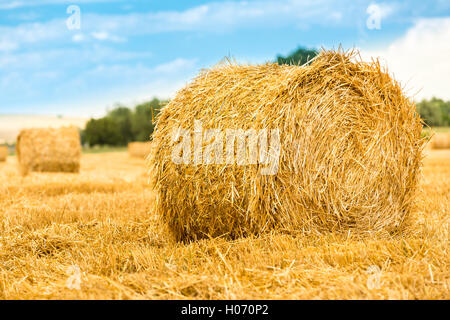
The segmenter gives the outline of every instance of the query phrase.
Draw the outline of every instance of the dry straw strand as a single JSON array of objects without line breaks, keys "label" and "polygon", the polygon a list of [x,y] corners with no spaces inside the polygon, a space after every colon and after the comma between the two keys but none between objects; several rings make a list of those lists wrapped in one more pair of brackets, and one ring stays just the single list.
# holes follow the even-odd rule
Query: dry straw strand
[{"label": "dry straw strand", "polygon": [[56,129],[52,128],[44,129],[39,128],[22,130],[17,138],[16,151],[21,173],[25,175],[31,172],[65,172],[78,173],[80,169],[81,148],[79,132],[76,127],[64,127]]},{"label": "dry straw strand", "polygon": [[[274,230],[308,233],[351,231],[356,233],[375,232],[393,234],[404,230],[412,209],[421,165],[424,141],[421,137],[422,124],[412,101],[405,97],[400,86],[376,60],[369,63],[361,61],[357,52],[323,51],[309,66],[294,66],[273,64],[253,65],[221,64],[202,72],[184,88],[161,110],[153,137],[154,148],[149,160],[153,177],[152,182],[157,193],[157,214],[166,222],[176,239],[183,241],[222,236],[230,238],[259,234]],[[180,127],[193,133],[195,120],[202,120],[204,129],[235,129],[280,129],[281,149],[279,171],[274,175],[260,175],[261,165],[216,164],[180,165],[171,161],[171,153],[176,142],[171,139],[175,130]]]}]

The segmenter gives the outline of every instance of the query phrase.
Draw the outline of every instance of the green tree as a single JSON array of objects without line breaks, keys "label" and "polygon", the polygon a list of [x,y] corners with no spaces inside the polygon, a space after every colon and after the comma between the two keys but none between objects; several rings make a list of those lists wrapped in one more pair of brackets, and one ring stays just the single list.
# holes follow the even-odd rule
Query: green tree
[{"label": "green tree", "polygon": [[120,141],[122,140],[120,129],[117,122],[110,118],[106,117],[99,119],[93,119],[89,120],[84,131],[83,135],[85,142],[91,146],[96,145],[120,145]]},{"label": "green tree", "polygon": [[116,144],[123,145],[127,145],[129,142],[134,141],[134,135],[132,129],[132,119],[131,121],[133,115],[132,111],[128,108],[120,105],[113,109],[114,110],[109,111],[106,117],[112,120],[117,123],[120,134],[120,137]]},{"label": "green tree", "polygon": [[280,55],[277,56],[277,63],[281,65],[281,64],[298,65],[302,65],[306,63],[313,58],[318,54],[318,51],[314,49],[307,49],[303,47],[299,47],[298,49],[288,55],[288,56],[284,57]]},{"label": "green tree", "polygon": [[132,130],[134,137],[136,141],[149,141],[155,125],[154,121],[161,108],[162,102],[156,98],[148,102],[137,105],[134,111],[132,119]]},{"label": "green tree", "polygon": [[100,119],[91,119],[87,124],[85,130],[81,131],[82,143],[92,145],[102,145],[123,146],[132,141],[149,141],[155,125],[154,121],[162,106],[165,103],[155,98],[153,100],[138,105],[132,110],[126,106],[118,105],[113,109],[108,112],[106,116]]},{"label": "green tree", "polygon": [[440,99],[434,97],[430,100],[423,100],[416,104],[417,110],[421,117],[427,125],[432,126],[450,126],[450,101],[446,102]]},{"label": "green tree", "polygon": [[443,126],[450,126],[450,101],[445,102],[447,103],[442,104],[440,108],[441,108],[441,112],[442,116]]}]

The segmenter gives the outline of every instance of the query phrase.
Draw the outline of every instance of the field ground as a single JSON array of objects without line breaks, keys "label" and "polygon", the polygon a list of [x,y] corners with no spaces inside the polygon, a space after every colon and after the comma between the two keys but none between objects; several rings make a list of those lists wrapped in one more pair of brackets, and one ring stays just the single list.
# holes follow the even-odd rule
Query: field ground
[{"label": "field ground", "polygon": [[234,241],[214,239],[188,244],[175,244],[153,216],[154,196],[147,183],[145,164],[143,160],[129,158],[126,153],[84,154],[82,160],[82,171],[79,175],[69,174],[33,174],[24,178],[18,175],[15,158],[11,156],[6,163],[0,163],[0,299],[266,299],[450,299],[450,264],[449,241],[450,201],[450,150],[433,151],[426,156],[418,202],[418,208],[414,215],[415,224],[408,234],[388,239],[369,234],[364,240],[350,235],[289,235],[273,233],[259,238],[247,238]]}]

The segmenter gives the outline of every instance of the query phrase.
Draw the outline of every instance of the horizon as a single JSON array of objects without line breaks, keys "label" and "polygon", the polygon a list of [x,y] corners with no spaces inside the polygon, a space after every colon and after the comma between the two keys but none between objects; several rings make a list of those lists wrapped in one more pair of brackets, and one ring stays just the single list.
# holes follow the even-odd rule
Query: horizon
[{"label": "horizon", "polygon": [[89,118],[77,117],[71,117],[48,115],[36,115],[24,114],[20,115],[16,114],[0,114],[0,145],[4,143],[10,144],[14,144],[19,133],[22,129],[37,128],[46,128],[51,127],[56,128],[73,125],[80,129],[84,129],[87,122],[88,122]]}]

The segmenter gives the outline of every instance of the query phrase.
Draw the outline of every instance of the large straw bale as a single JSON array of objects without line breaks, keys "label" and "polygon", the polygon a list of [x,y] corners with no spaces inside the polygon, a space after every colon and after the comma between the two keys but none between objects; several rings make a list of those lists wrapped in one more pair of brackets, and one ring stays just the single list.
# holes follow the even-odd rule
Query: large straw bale
[{"label": "large straw bale", "polygon": [[128,145],[128,152],[131,157],[142,158],[147,158],[151,150],[152,146],[152,142],[130,142]]},{"label": "large straw bale", "polygon": [[5,146],[0,146],[0,162],[2,162],[6,161],[8,154],[8,148]]},{"label": "large straw bale", "polygon": [[75,127],[64,127],[57,129],[50,128],[46,129],[26,129],[21,131],[17,139],[16,149],[20,170],[24,175],[31,171],[40,172],[71,172],[75,173],[79,172],[80,167],[81,149],[79,130]]},{"label": "large straw bale", "polygon": [[430,144],[431,142],[431,147],[434,149],[450,149],[450,132],[445,132],[447,133],[435,133],[432,138]]},{"label": "large straw bale", "polygon": [[[421,137],[422,124],[413,102],[403,95],[401,88],[376,61],[370,63],[362,62],[356,52],[345,53],[324,51],[308,66],[293,66],[272,64],[248,65],[222,64],[202,72],[190,83],[161,111],[154,136],[154,150],[149,158],[154,187],[157,193],[157,213],[165,221],[176,238],[183,241],[222,236],[233,238],[277,230],[288,232],[382,232],[392,234],[403,230],[412,207],[420,168],[424,141]],[[194,120],[201,121],[204,135],[206,129],[279,130],[281,146],[278,171],[272,175],[263,175],[261,164],[194,164]],[[192,143],[189,164],[177,164],[172,160],[174,148],[182,141],[178,128],[188,129]],[[213,140],[204,139],[199,149],[205,154]],[[271,157],[276,156],[276,148],[268,149]]]}]

